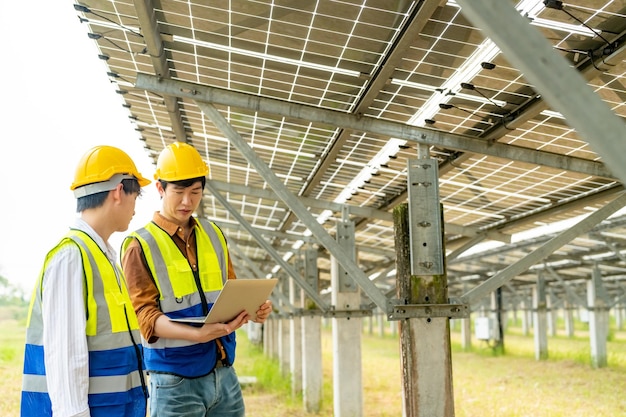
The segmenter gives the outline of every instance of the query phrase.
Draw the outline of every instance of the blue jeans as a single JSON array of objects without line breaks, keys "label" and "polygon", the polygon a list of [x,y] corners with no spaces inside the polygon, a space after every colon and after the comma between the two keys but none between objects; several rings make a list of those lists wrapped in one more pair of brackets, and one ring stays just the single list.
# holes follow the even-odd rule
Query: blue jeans
[{"label": "blue jeans", "polygon": [[245,410],[242,392],[234,367],[222,367],[216,369],[206,376],[195,378],[185,378],[171,374],[155,373],[150,373],[150,417],[245,417]]}]

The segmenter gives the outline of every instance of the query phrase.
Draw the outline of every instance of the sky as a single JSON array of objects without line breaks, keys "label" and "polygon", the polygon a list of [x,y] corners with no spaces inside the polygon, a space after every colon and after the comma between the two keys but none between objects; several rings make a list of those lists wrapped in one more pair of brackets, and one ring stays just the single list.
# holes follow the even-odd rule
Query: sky
[{"label": "sky", "polygon": [[[4,1],[0,15],[0,37],[3,41],[0,70],[3,89],[0,121],[2,126],[0,156],[0,274],[28,295],[32,291],[45,255],[66,232],[77,216],[75,199],[69,188],[78,161],[85,151],[96,145],[110,145],[120,147],[133,158],[141,175],[153,179],[154,166],[128,117],[128,110],[122,107],[123,101],[108,78],[106,65],[99,59],[95,42],[87,37],[88,27],[80,23],[71,1],[32,0],[27,3]],[[153,212],[160,208],[158,196],[153,183],[144,188],[144,195],[137,200],[136,212],[128,230],[134,230],[150,220]],[[124,234],[116,232],[109,240],[117,250]]]}]

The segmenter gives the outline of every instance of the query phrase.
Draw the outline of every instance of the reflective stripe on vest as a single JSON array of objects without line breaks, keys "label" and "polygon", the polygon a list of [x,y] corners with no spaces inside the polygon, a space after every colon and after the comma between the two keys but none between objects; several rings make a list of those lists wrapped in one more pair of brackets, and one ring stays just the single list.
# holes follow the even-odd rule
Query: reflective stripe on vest
[{"label": "reflective stripe on vest", "polygon": [[[202,289],[198,288],[191,266],[174,242],[171,236],[152,222],[145,227],[131,234],[140,244],[154,281],[160,293],[160,307],[162,312],[171,318],[194,317],[204,315],[200,290],[204,293],[209,310],[228,278],[228,253],[225,239],[220,230],[212,222],[200,221],[194,227],[197,249],[198,275]],[[149,371],[169,372],[188,377],[201,376],[211,371],[217,359],[215,341],[200,343],[177,339],[159,338],[155,343],[148,343],[143,339],[146,366]],[[233,334],[221,339],[230,362],[234,361],[235,338]],[[124,244],[123,251],[128,247],[128,239]]]},{"label": "reflective stripe on vest", "polygon": [[70,244],[76,244],[81,254],[84,273],[84,291],[87,311],[86,336],[89,353],[89,393],[88,400],[90,407],[122,404],[137,400],[139,395],[143,399],[142,384],[138,368],[139,360],[131,336],[136,340],[140,340],[138,321],[134,313],[122,271],[117,265],[113,265],[95,242],[86,233],[72,229],[47,255],[32,298],[27,323],[22,400],[22,415],[47,415],[40,412],[49,408],[50,399],[47,393],[43,338],[42,297],[44,286],[44,274],[50,261],[60,249]]}]

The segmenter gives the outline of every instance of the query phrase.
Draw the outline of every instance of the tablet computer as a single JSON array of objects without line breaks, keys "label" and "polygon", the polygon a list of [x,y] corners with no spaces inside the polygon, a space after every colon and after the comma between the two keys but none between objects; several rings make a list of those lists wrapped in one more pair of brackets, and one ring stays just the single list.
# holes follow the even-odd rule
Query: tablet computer
[{"label": "tablet computer", "polygon": [[252,320],[256,320],[256,313],[259,308],[269,297],[278,280],[276,277],[269,279],[228,279],[213,305],[207,316],[203,317],[190,317],[171,319],[171,321],[193,323],[221,323],[231,321],[242,311],[246,310]]}]

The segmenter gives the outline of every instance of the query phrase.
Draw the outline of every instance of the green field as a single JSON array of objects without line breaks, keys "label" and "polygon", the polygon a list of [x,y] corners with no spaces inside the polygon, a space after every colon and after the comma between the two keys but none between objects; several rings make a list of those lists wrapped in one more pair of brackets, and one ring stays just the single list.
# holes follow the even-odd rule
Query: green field
[{"label": "green field", "polygon": [[[608,346],[608,368],[592,369],[589,363],[589,344],[581,330],[573,339],[558,336],[549,338],[550,359],[538,362],[534,358],[532,335],[524,337],[516,327],[510,327],[505,338],[506,355],[497,355],[485,344],[475,342],[470,352],[461,352],[458,332],[452,332],[454,401],[457,417],[577,417],[613,417],[626,415],[626,334],[612,330]],[[280,374],[277,361],[266,358],[260,348],[248,342],[244,333],[239,334],[237,369],[239,376],[256,376],[257,382],[244,387],[248,415],[255,417],[286,417],[311,416],[303,411],[301,398],[292,396],[288,376]],[[364,333],[362,337],[364,417],[402,416],[400,366],[397,336],[388,332],[382,336]],[[19,400],[23,354],[24,322],[5,318],[0,323],[0,388],[4,394],[0,398],[0,415],[4,417],[19,416]],[[332,392],[332,341],[330,327],[323,330],[323,344],[324,399],[319,416],[329,417],[333,415]]]}]

